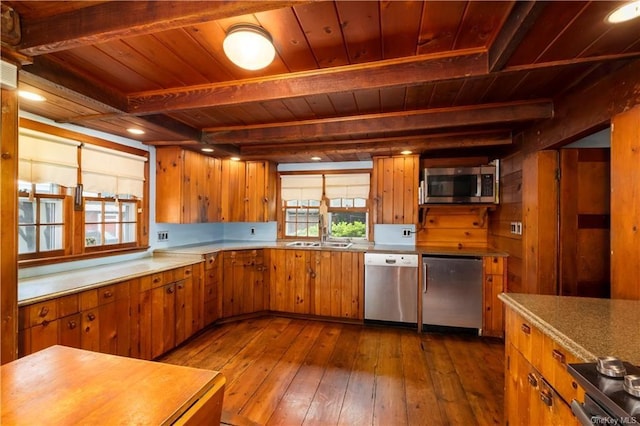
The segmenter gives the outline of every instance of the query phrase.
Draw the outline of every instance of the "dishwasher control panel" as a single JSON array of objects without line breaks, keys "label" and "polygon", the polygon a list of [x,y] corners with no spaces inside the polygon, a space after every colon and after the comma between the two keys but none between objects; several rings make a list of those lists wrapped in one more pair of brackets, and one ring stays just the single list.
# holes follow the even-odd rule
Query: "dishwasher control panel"
[{"label": "dishwasher control panel", "polygon": [[419,256],[414,254],[400,254],[378,253],[365,253],[364,259],[366,266],[386,266],[409,267],[417,268],[419,265]]}]

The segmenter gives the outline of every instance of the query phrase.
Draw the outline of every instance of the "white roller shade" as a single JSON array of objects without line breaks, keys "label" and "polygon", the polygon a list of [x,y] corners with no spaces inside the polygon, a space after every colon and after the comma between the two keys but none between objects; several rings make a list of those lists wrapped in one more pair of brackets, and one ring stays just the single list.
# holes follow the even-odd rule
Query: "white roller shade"
[{"label": "white roller shade", "polygon": [[325,194],[328,199],[350,198],[359,198],[368,199],[370,187],[370,175],[367,173],[360,173],[358,174],[329,174],[325,175]]},{"label": "white roller shade", "polygon": [[281,175],[281,196],[282,200],[321,200],[322,196],[322,175]]},{"label": "white roller shade", "polygon": [[85,145],[82,149],[81,163],[82,175],[82,181],[85,191],[121,195],[127,194],[142,198],[144,185],[144,173],[145,157],[135,155],[115,150],[92,145]]},{"label": "white roller shade", "polygon": [[18,175],[20,180],[32,183],[51,183],[69,187],[77,187],[77,170],[78,166],[77,155],[77,148],[81,143],[44,133],[22,128],[19,131],[18,149],[19,165]]}]

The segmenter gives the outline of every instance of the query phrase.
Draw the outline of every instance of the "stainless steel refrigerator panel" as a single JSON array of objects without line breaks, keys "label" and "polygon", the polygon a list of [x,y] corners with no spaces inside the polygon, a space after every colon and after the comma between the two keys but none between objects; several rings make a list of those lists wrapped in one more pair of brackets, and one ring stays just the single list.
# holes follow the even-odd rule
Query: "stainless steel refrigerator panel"
[{"label": "stainless steel refrigerator panel", "polygon": [[422,286],[422,295],[423,299],[422,314],[423,324],[482,329],[482,302],[483,298],[482,285],[482,259],[473,258],[423,257],[424,276]]}]

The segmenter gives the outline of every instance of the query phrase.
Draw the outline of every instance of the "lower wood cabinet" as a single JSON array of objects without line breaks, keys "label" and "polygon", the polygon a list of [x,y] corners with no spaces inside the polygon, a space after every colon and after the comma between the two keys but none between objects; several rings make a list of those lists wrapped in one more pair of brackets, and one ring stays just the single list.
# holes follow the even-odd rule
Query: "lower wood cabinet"
[{"label": "lower wood cabinet", "polygon": [[580,424],[573,414],[568,403],[575,399],[581,402],[584,401],[584,392],[567,372],[566,364],[580,361],[518,314],[508,309],[506,313],[505,370],[505,420],[508,425],[558,425],[567,426]]},{"label": "lower wood cabinet", "polygon": [[363,319],[363,268],[364,254],[359,252],[323,250],[303,250],[271,249],[270,254],[270,309],[273,311],[348,319]]},{"label": "lower wood cabinet", "polygon": [[263,311],[269,309],[269,288],[265,276],[268,272],[264,262],[264,250],[246,250],[223,252],[222,290],[222,317],[226,318],[244,314],[248,314]]},{"label": "lower wood cabinet", "polygon": [[488,256],[483,258],[483,323],[482,336],[504,337],[504,307],[502,303],[498,298],[499,294],[505,291],[505,285],[507,281],[507,257],[497,256]]},{"label": "lower wood cabinet", "polygon": [[210,253],[205,255],[204,270],[204,281],[203,326],[206,326],[218,320],[221,316],[222,303],[221,298],[222,288],[221,290],[222,280],[221,275],[222,269],[221,265],[223,257],[221,253]]}]

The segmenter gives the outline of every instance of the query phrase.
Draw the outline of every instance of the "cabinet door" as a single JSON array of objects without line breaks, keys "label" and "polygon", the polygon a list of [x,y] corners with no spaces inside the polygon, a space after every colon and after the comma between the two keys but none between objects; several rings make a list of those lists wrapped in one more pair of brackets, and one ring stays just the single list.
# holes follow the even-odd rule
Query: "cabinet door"
[{"label": "cabinet door", "polygon": [[220,201],[221,207],[221,220],[224,222],[241,222],[245,221],[246,185],[246,175],[245,162],[226,160],[222,160],[221,175],[221,197]]},{"label": "cabinet door", "polygon": [[220,318],[221,312],[221,278],[220,274],[223,269],[219,266],[222,262],[222,255],[215,253],[206,256],[205,267],[204,298],[203,326],[208,325]]},{"label": "cabinet door", "polygon": [[191,323],[193,312],[192,307],[193,297],[193,289],[191,285],[191,279],[187,280],[180,280],[175,283],[175,345],[178,345],[184,341],[190,336],[191,327],[192,327]]},{"label": "cabinet door", "polygon": [[227,184],[226,182],[222,182],[222,164],[220,159],[211,157],[206,157],[206,180],[207,184],[206,188],[206,192],[208,199],[208,222],[221,222],[221,186]]},{"label": "cabinet door", "polygon": [[160,223],[183,223],[183,213],[184,207],[183,196],[183,159],[184,151],[176,147],[158,147],[156,150],[156,221]]},{"label": "cabinet door", "polygon": [[105,353],[123,356],[130,356],[130,326],[129,303],[128,299],[120,299],[100,306],[98,307],[99,323],[99,328],[100,352]]},{"label": "cabinet door", "polygon": [[373,223],[382,224],[406,224],[417,223],[418,202],[417,191],[419,183],[419,156],[378,157],[374,159],[372,178],[373,214]]},{"label": "cabinet door", "polygon": [[280,249],[271,250],[269,266],[270,270],[269,273],[270,301],[269,306],[272,311],[283,312],[285,311],[286,302],[287,278],[286,268],[287,254],[290,250]]},{"label": "cabinet door", "polygon": [[276,172],[276,168],[270,162],[264,161],[248,161],[246,164],[246,192],[245,215],[245,221],[252,222],[264,222],[275,219]]},{"label": "cabinet door", "polygon": [[313,280],[314,300],[312,313],[318,315],[345,318],[362,319],[364,314],[362,302],[363,298],[363,279],[362,275],[363,265],[363,253],[339,251],[335,251],[321,251],[317,252],[315,261],[310,263],[315,265],[312,269],[315,276]]},{"label": "cabinet door", "polygon": [[187,300],[186,311],[186,338],[190,337],[204,327],[204,265],[201,263],[185,269],[185,277],[186,283],[190,288],[190,294]]},{"label": "cabinet door", "polygon": [[497,256],[483,258],[483,274],[484,278],[483,291],[483,335],[487,336],[504,337],[504,307],[498,298],[499,294],[504,291],[504,285],[506,278],[506,258]]},{"label": "cabinet door", "polygon": [[175,283],[171,283],[151,290],[151,322],[150,326],[151,342],[151,356],[152,360],[175,346],[175,335],[176,325],[175,305],[176,301],[175,290]]},{"label": "cabinet door", "polygon": [[20,356],[27,355],[57,344],[58,344],[58,331],[59,325],[57,320],[51,321],[46,321],[46,320],[38,324],[24,330],[25,337],[21,341],[19,346],[21,350]]},{"label": "cabinet door", "polygon": [[65,317],[58,320],[59,344],[66,346],[77,348],[81,348],[81,320],[82,314],[77,314]]},{"label": "cabinet door", "polygon": [[265,279],[265,270],[264,257],[261,255],[263,250],[260,250],[258,255],[256,255],[255,260],[249,268],[250,270],[248,285],[253,287],[251,293],[252,293],[253,305],[251,312],[257,312],[267,310],[269,309],[269,300],[268,283]]},{"label": "cabinet door", "polygon": [[97,307],[82,312],[81,325],[82,330],[81,337],[81,348],[84,349],[96,352],[100,352],[100,321],[98,308]]}]

